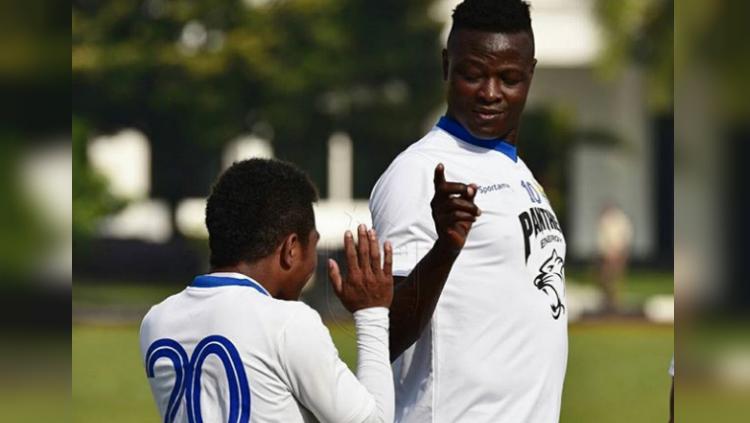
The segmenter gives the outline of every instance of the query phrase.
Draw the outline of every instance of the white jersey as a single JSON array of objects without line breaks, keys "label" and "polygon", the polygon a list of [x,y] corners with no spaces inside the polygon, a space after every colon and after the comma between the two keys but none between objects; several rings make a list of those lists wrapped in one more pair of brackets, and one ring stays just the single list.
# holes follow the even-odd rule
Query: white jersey
[{"label": "white jersey", "polygon": [[352,422],[391,421],[393,413],[393,388],[388,356],[388,311],[384,308],[373,308],[357,311],[354,316],[358,334],[359,366],[359,381],[340,359],[327,330],[317,313],[303,302],[278,300],[271,297],[261,285],[243,275],[235,273],[215,273],[197,277],[191,286],[151,308],[143,321],[140,332],[140,344],[146,371],[155,400],[164,422],[305,422],[309,421]]},{"label": "white jersey", "polygon": [[437,237],[430,206],[434,191],[434,170],[438,163],[444,163],[446,181],[478,184],[475,202],[482,212],[473,225],[465,245],[452,269],[430,322],[417,342],[393,363],[396,394],[396,422],[550,423],[559,421],[560,404],[567,359],[567,319],[563,267],[566,254],[566,245],[556,217],[544,193],[525,164],[515,156],[515,148],[506,143],[490,149],[469,143],[436,126],[424,137],[399,155],[376,183],[370,199],[373,223],[382,241],[389,240],[394,246],[393,275],[407,276],[433,245]]}]

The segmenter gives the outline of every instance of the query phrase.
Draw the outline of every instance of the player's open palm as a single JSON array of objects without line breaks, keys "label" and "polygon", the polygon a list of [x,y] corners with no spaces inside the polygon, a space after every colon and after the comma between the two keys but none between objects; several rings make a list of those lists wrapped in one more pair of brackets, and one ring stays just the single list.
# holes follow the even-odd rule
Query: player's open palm
[{"label": "player's open palm", "polygon": [[329,258],[328,267],[328,273],[335,292],[347,309],[352,313],[361,309],[373,307],[390,307],[393,295],[392,250],[390,243],[386,241],[384,245],[384,257],[382,266],[379,246],[376,234],[373,229],[368,230],[364,225],[359,225],[358,230],[358,239],[356,246],[351,231],[346,232],[344,240],[345,250],[348,272],[343,278],[337,262]]},{"label": "player's open palm", "polygon": [[435,170],[434,181],[435,193],[431,202],[432,214],[438,236],[438,242],[454,254],[458,254],[465,244],[467,238],[472,225],[481,214],[481,212],[474,202],[477,189],[476,185],[446,181],[443,164],[438,164]]}]

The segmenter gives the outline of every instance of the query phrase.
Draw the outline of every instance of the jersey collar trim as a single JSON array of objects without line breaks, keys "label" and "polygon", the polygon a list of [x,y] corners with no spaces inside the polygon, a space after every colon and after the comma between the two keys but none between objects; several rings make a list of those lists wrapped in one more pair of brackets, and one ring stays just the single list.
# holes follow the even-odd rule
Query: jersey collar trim
[{"label": "jersey collar trim", "polygon": [[505,155],[516,163],[518,158],[516,147],[501,138],[486,140],[480,139],[473,136],[457,121],[447,116],[442,116],[436,126],[442,129],[451,135],[463,141],[476,146],[497,151]]},{"label": "jersey collar trim", "polygon": [[212,273],[195,277],[191,285],[192,287],[205,288],[210,288],[226,286],[244,286],[252,288],[264,295],[270,296],[267,290],[254,280],[244,275],[237,273],[225,273]]}]

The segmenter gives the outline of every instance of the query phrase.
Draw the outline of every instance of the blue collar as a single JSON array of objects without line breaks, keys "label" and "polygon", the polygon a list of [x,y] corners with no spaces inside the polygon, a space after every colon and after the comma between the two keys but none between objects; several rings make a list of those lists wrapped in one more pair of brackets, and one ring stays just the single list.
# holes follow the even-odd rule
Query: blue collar
[{"label": "blue collar", "polygon": [[257,282],[243,275],[222,273],[218,273],[214,274],[202,275],[195,277],[191,285],[193,287],[206,288],[210,288],[226,286],[244,286],[252,288],[264,295],[269,296],[271,295]]},{"label": "blue collar", "polygon": [[479,139],[470,134],[459,122],[447,116],[442,116],[436,126],[447,132],[451,135],[461,140],[470,144],[488,149],[495,150],[505,155],[515,162],[517,162],[517,150],[515,146],[500,138],[488,140]]}]

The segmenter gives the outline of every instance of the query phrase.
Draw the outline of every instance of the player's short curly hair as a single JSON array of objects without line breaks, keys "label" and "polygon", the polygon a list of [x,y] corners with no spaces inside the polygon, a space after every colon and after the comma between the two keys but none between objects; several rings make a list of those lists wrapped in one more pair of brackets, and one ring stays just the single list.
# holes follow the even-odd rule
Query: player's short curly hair
[{"label": "player's short curly hair", "polygon": [[520,0],[465,0],[454,9],[452,16],[453,21],[451,33],[458,29],[465,29],[501,33],[510,33],[527,32],[533,36],[530,15],[530,6],[526,1]]},{"label": "player's short curly hair", "polygon": [[315,227],[312,203],[318,200],[317,191],[307,175],[290,163],[271,159],[251,159],[235,163],[223,173],[215,184],[207,201],[205,222],[208,230],[211,255],[210,262],[213,267],[218,267],[234,265],[242,261],[253,262],[270,255],[288,234],[296,233],[303,244],[307,242],[310,233]]}]

